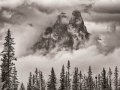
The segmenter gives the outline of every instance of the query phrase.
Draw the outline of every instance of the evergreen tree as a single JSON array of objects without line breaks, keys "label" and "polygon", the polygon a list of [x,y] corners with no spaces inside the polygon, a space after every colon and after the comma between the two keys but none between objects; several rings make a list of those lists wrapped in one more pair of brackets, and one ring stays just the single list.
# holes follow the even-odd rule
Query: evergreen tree
[{"label": "evergreen tree", "polygon": [[27,88],[27,90],[32,90],[32,81],[33,83],[32,78],[32,73],[30,72],[29,80]]},{"label": "evergreen tree", "polygon": [[114,76],[115,74],[114,79],[114,90],[117,90],[118,88],[118,70],[116,65]]},{"label": "evergreen tree", "polygon": [[13,56],[15,55],[14,52],[15,52],[14,49],[13,45],[15,44],[13,40],[13,38],[11,38],[11,35],[10,30],[8,30],[7,35],[5,38],[5,42],[6,41],[3,45],[4,45],[4,50],[1,52],[2,58],[3,56],[2,61],[2,66],[1,64],[2,72],[2,76],[1,74],[2,78],[1,76],[3,82],[5,82],[3,86],[3,89],[11,90],[12,88],[12,84],[11,77],[12,75],[11,74],[12,66],[14,65],[12,61],[17,59]]},{"label": "evergreen tree", "polygon": [[72,90],[79,90],[80,86],[79,88],[79,79],[78,68],[75,68],[75,71],[73,77],[73,81]]},{"label": "evergreen tree", "polygon": [[56,85],[57,84],[56,81],[56,76],[53,68],[52,66],[51,75],[49,75],[49,80],[47,86],[47,90],[57,90]]},{"label": "evergreen tree", "polygon": [[68,74],[67,73],[68,78],[67,82],[68,80],[67,85],[67,90],[70,90],[71,88],[70,80],[71,82],[70,77],[70,61],[68,60],[67,68]]},{"label": "evergreen tree", "polygon": [[106,73],[105,68],[103,68],[102,77],[102,89],[105,90],[107,87],[106,77]]},{"label": "evergreen tree", "polygon": [[108,75],[109,79],[109,84],[110,90],[112,90],[112,84],[111,86],[112,83],[111,78],[112,72],[110,67],[109,69]]},{"label": "evergreen tree", "polygon": [[20,90],[25,90],[24,84],[22,83],[21,82]]},{"label": "evergreen tree", "polygon": [[80,90],[82,90],[82,76],[83,78],[81,71],[80,72],[79,76],[80,80]]},{"label": "evergreen tree", "polygon": [[39,87],[39,83],[38,78],[39,80],[38,73],[38,69],[36,67],[34,78],[33,76],[34,87],[35,85],[38,89]]},{"label": "evergreen tree", "polygon": [[93,85],[94,87],[93,82],[91,67],[89,65],[88,76],[87,81],[88,79],[87,85],[89,90],[93,90]]},{"label": "evergreen tree", "polygon": [[45,82],[42,72],[40,72],[40,77],[41,85],[41,89],[39,90],[45,90]]},{"label": "evergreen tree", "polygon": [[101,90],[101,85],[102,87],[101,82],[101,77],[99,73],[98,78],[98,90]]},{"label": "evergreen tree", "polygon": [[87,79],[85,74],[84,73],[83,80],[83,90],[87,90],[87,84],[86,86],[87,82]]},{"label": "evergreen tree", "polygon": [[64,65],[63,65],[60,76],[60,86],[59,90],[66,90],[65,81],[65,74]]}]

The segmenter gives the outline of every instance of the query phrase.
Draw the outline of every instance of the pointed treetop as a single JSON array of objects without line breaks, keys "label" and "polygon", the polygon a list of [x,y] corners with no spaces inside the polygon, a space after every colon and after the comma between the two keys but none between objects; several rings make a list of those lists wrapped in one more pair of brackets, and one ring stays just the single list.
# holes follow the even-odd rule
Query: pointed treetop
[{"label": "pointed treetop", "polygon": [[68,60],[67,68],[70,69],[70,61]]},{"label": "pointed treetop", "polygon": [[24,84],[22,83],[21,82],[20,90],[25,90]]}]

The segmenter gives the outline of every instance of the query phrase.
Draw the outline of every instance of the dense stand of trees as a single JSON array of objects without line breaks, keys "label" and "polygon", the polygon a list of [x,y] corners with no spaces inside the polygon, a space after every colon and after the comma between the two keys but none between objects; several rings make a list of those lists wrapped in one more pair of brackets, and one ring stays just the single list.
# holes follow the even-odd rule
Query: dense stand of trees
[{"label": "dense stand of trees", "polygon": [[[43,89],[39,87],[35,89],[29,89],[29,88],[26,90],[120,90],[120,82],[118,74],[118,69],[116,66],[114,73],[112,77],[112,72],[110,67],[108,72],[107,72],[104,67],[103,70],[100,72],[101,73],[95,76],[92,75],[92,71],[91,66],[89,66],[87,74],[82,74],[82,72],[78,70],[78,67],[75,67],[73,74],[70,74],[70,61],[68,61],[68,64],[66,70],[68,71],[65,71],[65,67],[63,64],[60,75],[60,79],[58,83],[57,84],[57,80],[54,69],[52,66],[51,73],[49,76],[49,78],[47,82],[45,84],[45,80],[44,82],[41,82],[44,88]],[[35,76],[30,73],[30,78],[32,78],[32,79],[28,81],[28,85],[29,83],[30,85],[32,80],[32,84],[34,88],[34,81],[36,81],[34,77]],[[44,80],[43,77],[40,79]],[[69,65],[69,70],[68,68]]]},{"label": "dense stand of trees", "polygon": [[[71,72],[70,68],[71,69],[70,61],[69,60],[66,66],[66,68],[63,64],[60,74],[60,78],[58,83],[58,81],[53,67],[52,66],[51,72],[49,76],[49,78],[47,82],[45,82],[44,76],[42,72],[36,68],[34,73],[30,72],[27,85],[27,87],[26,89],[23,83],[21,83],[19,90],[120,90],[120,82],[118,72],[119,72],[117,67],[115,67],[114,74],[111,69],[110,67],[108,72],[107,72],[104,67],[103,70],[98,75],[94,76],[93,77],[92,70],[91,66],[89,66],[87,74],[84,74],[80,71],[79,71],[78,67],[75,67],[73,73],[69,73]],[[16,44],[13,42],[13,38],[11,38],[11,34],[9,29],[5,38],[4,48],[2,52],[1,53],[2,58],[1,61],[2,61],[1,68],[1,73],[0,86],[0,90],[18,90],[18,87],[19,83],[17,77],[17,72],[14,61],[12,60],[16,60],[15,56],[14,52],[15,53],[13,45]]]}]

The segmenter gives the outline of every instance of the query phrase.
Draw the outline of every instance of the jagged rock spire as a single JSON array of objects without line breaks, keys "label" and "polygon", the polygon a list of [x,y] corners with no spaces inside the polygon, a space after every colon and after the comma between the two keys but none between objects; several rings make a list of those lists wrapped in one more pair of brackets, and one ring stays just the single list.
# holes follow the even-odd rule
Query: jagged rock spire
[{"label": "jagged rock spire", "polygon": [[81,14],[80,11],[76,10],[75,9],[72,13],[72,16],[70,20],[68,18],[65,13],[62,12],[58,17],[55,23],[52,27],[47,27],[46,31],[45,32],[41,37],[40,41],[37,42],[34,46],[34,50],[42,50],[42,54],[46,55],[48,53],[53,49],[57,47],[59,49],[55,49],[58,51],[64,48],[66,50],[71,50],[69,51],[76,49],[78,49],[84,46],[84,43],[88,40],[90,35],[87,30],[86,25],[85,27],[84,22]]}]

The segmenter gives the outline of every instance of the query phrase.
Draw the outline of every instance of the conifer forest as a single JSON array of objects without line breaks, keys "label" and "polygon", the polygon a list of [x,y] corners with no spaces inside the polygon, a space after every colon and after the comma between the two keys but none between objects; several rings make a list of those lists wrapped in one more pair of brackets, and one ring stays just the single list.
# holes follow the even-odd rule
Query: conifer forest
[{"label": "conifer forest", "polygon": [[0,90],[120,90],[120,0],[0,0]]}]

